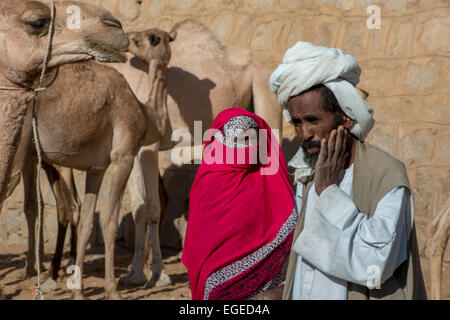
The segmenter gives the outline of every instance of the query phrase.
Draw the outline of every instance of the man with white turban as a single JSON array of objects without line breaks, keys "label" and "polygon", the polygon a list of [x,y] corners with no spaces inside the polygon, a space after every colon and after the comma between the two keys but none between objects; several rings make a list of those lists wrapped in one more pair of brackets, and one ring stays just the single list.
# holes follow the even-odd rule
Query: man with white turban
[{"label": "man with white turban", "polygon": [[359,81],[361,70],[356,60],[339,49],[320,47],[307,42],[299,42],[287,51],[280,66],[273,72],[270,81],[271,90],[277,94],[285,119],[294,126],[302,145],[288,165],[295,169],[296,199],[299,216],[292,247],[285,285],[257,298],[310,299],[427,299],[420,266],[415,228],[412,192],[404,165],[390,155],[364,141],[374,124],[373,111],[355,88]]}]

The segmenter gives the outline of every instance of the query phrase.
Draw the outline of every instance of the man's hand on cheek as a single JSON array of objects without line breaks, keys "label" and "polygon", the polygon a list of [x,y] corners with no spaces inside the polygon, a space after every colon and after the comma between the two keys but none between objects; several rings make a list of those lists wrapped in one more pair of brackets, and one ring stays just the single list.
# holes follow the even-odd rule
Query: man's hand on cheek
[{"label": "man's hand on cheek", "polygon": [[327,187],[334,184],[338,185],[344,174],[345,168],[346,147],[348,135],[347,131],[343,126],[339,126],[337,130],[335,128],[331,133],[328,142],[324,139],[322,139],[320,153],[315,168],[314,182],[316,191],[319,196]]}]

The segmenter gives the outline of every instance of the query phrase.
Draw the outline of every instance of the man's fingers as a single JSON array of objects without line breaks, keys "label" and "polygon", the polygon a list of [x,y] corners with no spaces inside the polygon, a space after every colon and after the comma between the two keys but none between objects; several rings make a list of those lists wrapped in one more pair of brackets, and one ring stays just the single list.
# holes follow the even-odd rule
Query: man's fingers
[{"label": "man's fingers", "polygon": [[340,160],[341,155],[341,151],[343,147],[343,142],[344,130],[343,126],[339,126],[337,130],[337,134],[336,138],[334,154],[333,153],[332,163],[335,165],[337,165],[339,160]]},{"label": "man's fingers", "polygon": [[347,146],[348,134],[349,136],[347,129],[344,128],[342,148],[341,150],[341,154],[340,156],[344,161],[345,162],[345,155]]},{"label": "man's fingers", "polygon": [[335,151],[336,137],[337,132],[334,128],[331,132],[330,136],[328,140],[328,160],[331,160],[333,157]]},{"label": "man's fingers", "polygon": [[327,156],[327,143],[326,139],[322,139],[321,142],[321,146],[319,156],[317,161],[318,162],[316,163],[321,165],[326,162]]}]

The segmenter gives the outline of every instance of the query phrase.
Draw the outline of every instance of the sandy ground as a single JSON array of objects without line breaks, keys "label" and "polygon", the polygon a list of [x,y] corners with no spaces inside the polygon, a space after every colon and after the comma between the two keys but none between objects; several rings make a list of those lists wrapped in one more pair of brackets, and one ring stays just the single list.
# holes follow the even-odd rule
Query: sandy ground
[{"label": "sandy ground", "polygon": [[[18,300],[28,300],[33,298],[33,289],[37,283],[37,276],[27,279],[23,279],[26,256],[26,246],[7,246],[0,244],[0,281],[3,292],[7,299]],[[166,271],[172,280],[172,285],[163,287],[157,287],[150,289],[146,289],[142,286],[125,287],[118,285],[119,292],[124,298],[132,300],[187,300],[192,298],[188,286],[188,279],[186,270],[177,257],[175,256],[164,260]],[[104,299],[103,276],[104,278],[104,255],[103,248],[91,248],[86,255],[85,274],[84,280],[85,292],[85,296],[91,300],[95,300]],[[66,283],[67,277],[63,275],[63,270],[61,270],[59,279],[56,284],[56,289],[50,289],[44,294],[46,299],[51,300],[71,300],[71,294],[67,287]],[[126,274],[132,258],[132,252],[119,246],[116,246],[116,277],[118,278]],[[44,267],[48,269],[52,255],[46,253],[45,258]],[[64,255],[63,266],[66,266],[70,262],[67,254]],[[47,275],[44,272],[43,281],[45,283]],[[148,275],[150,271],[147,269],[144,274]]]},{"label": "sandy ground", "polygon": [[[26,246],[6,246],[0,243],[0,282],[7,299],[18,300],[28,300],[33,298],[33,289],[37,282],[37,276],[23,280],[23,271],[25,266],[26,252]],[[172,285],[163,287],[157,287],[150,289],[145,289],[141,286],[126,287],[118,285],[119,292],[124,298],[132,300],[191,300],[191,295],[188,286],[188,279],[186,270],[176,255],[164,260],[166,271],[172,280]],[[103,248],[89,248],[86,257],[84,284],[86,297],[91,300],[104,299],[103,279],[104,273],[104,255]],[[47,300],[71,300],[71,295],[66,284],[67,277],[63,275],[62,269],[55,289],[51,289],[44,293]],[[126,275],[132,257],[132,252],[116,245],[116,278]],[[450,264],[444,262],[443,273],[442,299],[450,300]],[[44,267],[48,269],[51,259],[51,254],[46,254]],[[67,249],[63,261],[64,266],[68,265],[69,261]],[[428,268],[424,265],[424,277],[428,279]],[[44,271],[43,282],[45,283],[47,275]],[[144,273],[148,276],[149,272],[148,266]]]}]

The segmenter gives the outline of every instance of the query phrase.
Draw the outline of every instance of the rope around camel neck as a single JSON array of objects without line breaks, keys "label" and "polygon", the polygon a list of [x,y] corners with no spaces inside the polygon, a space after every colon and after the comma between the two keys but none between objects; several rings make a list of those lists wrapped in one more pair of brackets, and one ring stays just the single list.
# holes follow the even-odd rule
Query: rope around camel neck
[{"label": "rope around camel neck", "polygon": [[37,272],[37,285],[35,288],[35,292],[33,300],[46,300],[41,289],[41,266],[40,253],[41,239],[42,217],[41,195],[40,188],[40,176],[42,164],[42,160],[37,121],[37,99],[39,92],[46,90],[55,82],[58,75],[59,69],[57,69],[54,79],[46,86],[42,88],[42,85],[45,80],[46,73],[50,59],[54,34],[54,28],[56,12],[55,7],[54,0],[51,0],[51,19],[49,27],[48,45],[46,54],[43,62],[43,66],[40,77],[38,87],[34,88],[8,87],[0,87],[0,90],[13,91],[22,90],[34,92],[32,112],[32,125],[34,141],[38,162],[36,182],[37,202],[38,209],[37,242],[36,248]]},{"label": "rope around camel neck", "polygon": [[38,165],[36,181],[37,202],[38,210],[38,224],[36,253],[37,267],[37,285],[35,289],[35,294],[32,300],[46,300],[41,290],[41,281],[40,277],[41,271],[40,251],[41,243],[42,213],[40,185],[40,177],[42,165],[42,158],[39,137],[37,119],[37,99],[39,92],[46,89],[51,86],[56,78],[58,71],[54,79],[50,84],[50,85],[44,88],[41,87],[44,81],[48,65],[51,57],[51,53],[54,34],[55,14],[56,16],[54,0],[51,0],[51,19],[49,28],[48,45],[46,55],[44,59],[43,66],[38,86],[34,91],[32,114],[32,123],[34,140],[38,161]]}]

